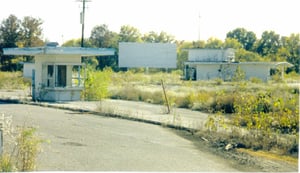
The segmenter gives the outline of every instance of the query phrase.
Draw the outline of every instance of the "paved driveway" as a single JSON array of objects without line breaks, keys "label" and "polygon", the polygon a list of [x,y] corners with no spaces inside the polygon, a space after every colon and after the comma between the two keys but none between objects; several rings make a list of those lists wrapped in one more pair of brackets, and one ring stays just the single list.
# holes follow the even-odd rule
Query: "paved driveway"
[{"label": "paved driveway", "polygon": [[36,106],[12,104],[0,104],[0,113],[13,116],[13,126],[24,125],[37,127],[37,131],[40,137],[52,141],[42,145],[43,151],[38,158],[38,170],[41,171],[219,171],[238,171],[227,161],[205,151],[199,150],[189,141],[176,135],[169,129],[154,125],[118,119],[104,117],[61,110],[50,108],[44,108]]}]

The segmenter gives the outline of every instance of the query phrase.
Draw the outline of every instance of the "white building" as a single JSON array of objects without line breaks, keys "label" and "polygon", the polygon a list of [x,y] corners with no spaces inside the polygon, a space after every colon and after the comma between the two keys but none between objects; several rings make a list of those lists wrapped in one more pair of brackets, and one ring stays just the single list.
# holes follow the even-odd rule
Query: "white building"
[{"label": "white building", "polygon": [[[80,100],[80,94],[84,87],[85,69],[85,64],[82,63],[82,57],[97,56],[110,55],[114,55],[115,51],[114,49],[96,48],[87,48],[65,47],[51,47],[45,46],[47,47],[23,48],[4,48],[4,55],[25,55],[34,56],[35,62],[33,66],[27,64],[25,69],[24,67],[25,76],[32,78],[32,96],[33,100],[50,101],[71,101]],[[32,69],[31,74],[28,69]]]},{"label": "white building", "polygon": [[190,80],[208,80],[218,78],[225,80],[231,80],[235,73],[238,66],[245,74],[245,79],[249,79],[253,77],[258,78],[264,81],[270,80],[270,70],[273,68],[282,68],[282,75],[283,73],[283,68],[287,66],[288,67],[292,66],[292,64],[285,62],[235,62],[234,53],[234,49],[189,49],[188,57],[188,61],[184,63],[185,67],[184,71],[185,79]]}]

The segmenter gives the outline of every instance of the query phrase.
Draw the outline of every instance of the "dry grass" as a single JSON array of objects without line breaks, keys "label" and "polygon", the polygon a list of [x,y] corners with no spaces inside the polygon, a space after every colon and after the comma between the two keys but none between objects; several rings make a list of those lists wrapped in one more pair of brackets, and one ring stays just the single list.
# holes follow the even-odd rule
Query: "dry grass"
[{"label": "dry grass", "polygon": [[0,89],[5,89],[9,90],[18,89],[23,89],[29,86],[30,81],[27,80],[22,77],[22,73],[20,72],[0,72]]},{"label": "dry grass", "polygon": [[268,152],[262,151],[254,151],[249,149],[239,148],[236,150],[240,152],[246,153],[252,156],[265,158],[268,159],[278,161],[282,161],[290,163],[296,165],[298,164],[298,158],[292,157],[289,156],[276,154]]}]

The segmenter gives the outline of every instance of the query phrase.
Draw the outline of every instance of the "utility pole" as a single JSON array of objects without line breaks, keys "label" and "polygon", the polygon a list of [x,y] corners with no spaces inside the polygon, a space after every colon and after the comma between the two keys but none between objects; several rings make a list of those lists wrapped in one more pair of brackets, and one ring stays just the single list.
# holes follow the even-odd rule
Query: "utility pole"
[{"label": "utility pole", "polygon": [[82,25],[82,29],[81,42],[81,47],[84,47],[84,30],[85,20],[85,16],[86,2],[91,2],[88,0],[79,0],[77,1],[82,2],[82,12],[80,14],[80,21]]},{"label": "utility pole", "polygon": [[199,26],[198,31],[198,40],[200,43],[200,31],[201,27],[200,29],[201,25],[201,16],[199,11],[199,24],[198,28]]}]

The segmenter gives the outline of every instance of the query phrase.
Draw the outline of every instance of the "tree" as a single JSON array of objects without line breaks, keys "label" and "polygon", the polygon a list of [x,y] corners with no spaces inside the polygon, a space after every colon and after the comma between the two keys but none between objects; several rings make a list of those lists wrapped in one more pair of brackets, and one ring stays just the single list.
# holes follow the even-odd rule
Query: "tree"
[{"label": "tree", "polygon": [[[78,39],[71,39],[66,41],[61,45],[64,47],[81,47],[81,38],[76,38]],[[89,39],[85,39],[84,42],[84,47],[92,47],[92,45]]]},{"label": "tree", "polygon": [[173,43],[175,41],[175,37],[166,33],[167,32],[162,31],[158,36],[158,40],[156,40],[160,43]]},{"label": "tree", "polygon": [[16,16],[12,15],[11,14],[8,18],[3,21],[2,22],[0,28],[0,42],[1,46],[6,47],[17,47],[16,43],[20,40],[21,30],[20,25],[20,21]]},{"label": "tree", "polygon": [[42,37],[42,30],[41,26],[43,23],[41,19],[36,19],[32,17],[26,16],[23,20],[21,24],[22,26],[21,31],[22,35],[21,35],[24,47],[30,47],[43,46],[44,44],[44,43],[41,37]]},{"label": "tree", "polygon": [[299,73],[300,53],[300,35],[299,33],[297,34],[292,34],[288,37],[281,37],[281,45],[283,46],[284,50],[280,49],[278,53],[281,53],[281,56],[285,56],[286,60],[294,65],[293,70],[294,70]]},{"label": "tree", "polygon": [[155,31],[151,31],[148,33],[143,35],[142,39],[144,42],[153,43],[173,43],[175,40],[174,36],[170,35],[163,31],[159,33],[160,34],[153,32]]},{"label": "tree", "polygon": [[[74,39],[68,40],[61,45],[64,47],[80,47],[81,45],[81,38],[77,38],[79,39]],[[85,41],[84,43],[86,43]]]},{"label": "tree", "polygon": [[275,55],[278,51],[279,48],[281,44],[280,43],[280,36],[273,31],[264,31],[262,34],[261,38],[257,43],[256,49],[257,53],[258,53],[263,56],[271,55]]},{"label": "tree", "polygon": [[216,38],[209,38],[207,41],[206,46],[205,44],[205,48],[214,49],[219,49],[223,47],[223,43],[222,40],[220,40]]},{"label": "tree", "polygon": [[238,49],[237,49],[235,53],[235,59],[236,61],[245,62],[257,61],[261,61],[262,59],[262,58],[258,53],[250,51],[248,51],[242,48]]},{"label": "tree", "polygon": [[226,38],[224,44],[224,48],[228,48],[239,49],[243,47],[243,46],[237,39],[233,38]]},{"label": "tree", "polygon": [[93,46],[100,47],[115,48],[117,47],[118,35],[115,33],[109,30],[107,25],[103,24],[104,25],[96,26],[94,27],[91,32],[90,41],[91,42]]},{"label": "tree", "polygon": [[127,25],[125,25],[121,27],[119,35],[119,42],[139,42],[143,41],[141,39],[141,34],[137,28]]},{"label": "tree", "polygon": [[1,53],[3,48],[10,48],[17,47],[17,44],[20,40],[21,30],[20,25],[20,21],[16,16],[12,15],[10,15],[7,19],[3,20],[0,27],[0,56],[1,54],[0,60],[0,64],[1,70],[7,71],[16,70],[16,64],[13,63],[13,56],[2,55],[2,53]]},{"label": "tree", "polygon": [[144,34],[144,36],[142,38],[143,41],[149,43],[157,43],[158,41],[158,34],[153,31],[149,31],[151,32]]},{"label": "tree", "polygon": [[[117,49],[118,47],[118,34],[109,30],[107,25],[104,24],[99,26],[94,27],[92,31],[91,32],[90,41],[92,44],[92,46],[101,48],[102,47],[109,48],[113,48]],[[114,69],[115,71],[118,67],[117,66],[117,56],[100,56],[96,58],[98,62],[98,64],[96,68],[99,69],[103,70],[106,67],[110,67]]]},{"label": "tree", "polygon": [[226,38],[232,38],[238,40],[238,42],[240,42],[245,50],[252,50],[255,42],[256,42],[256,37],[255,33],[251,31],[247,31],[246,29],[242,28],[237,28],[227,33]]}]

